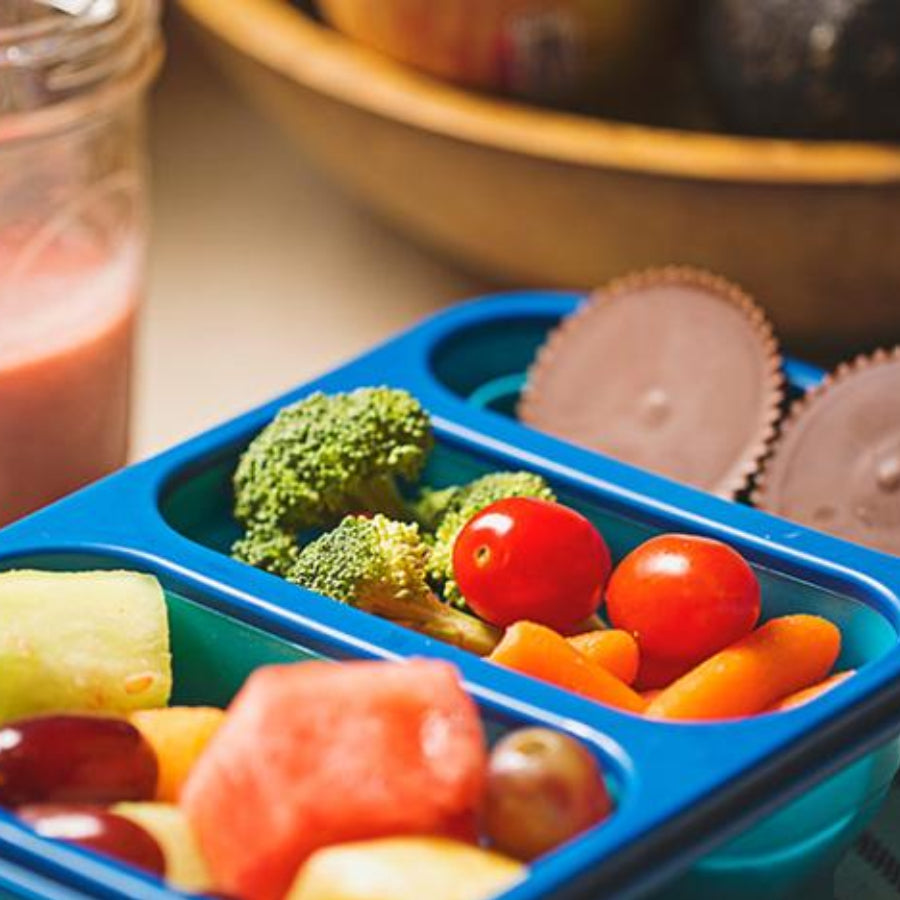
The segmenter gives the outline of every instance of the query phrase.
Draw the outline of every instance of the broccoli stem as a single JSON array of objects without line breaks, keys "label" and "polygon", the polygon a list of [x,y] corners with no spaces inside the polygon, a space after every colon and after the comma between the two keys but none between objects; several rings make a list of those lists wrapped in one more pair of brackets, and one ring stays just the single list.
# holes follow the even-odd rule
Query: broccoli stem
[{"label": "broccoli stem", "polygon": [[415,519],[424,533],[433,532],[440,520],[446,512],[450,502],[460,489],[456,486],[451,486],[446,488],[434,490],[426,488],[421,491],[412,506],[412,512]]},{"label": "broccoli stem", "polygon": [[380,513],[394,520],[405,521],[410,518],[410,512],[407,504],[397,487],[396,483],[391,476],[380,476],[367,481],[364,487],[353,495],[360,507],[358,512],[373,513]]},{"label": "broccoli stem", "polygon": [[359,597],[354,605],[363,610],[401,624],[426,635],[455,645],[481,656],[489,655],[497,645],[502,635],[499,629],[443,603],[433,593],[424,597],[412,597],[380,596],[376,594],[372,596]]}]

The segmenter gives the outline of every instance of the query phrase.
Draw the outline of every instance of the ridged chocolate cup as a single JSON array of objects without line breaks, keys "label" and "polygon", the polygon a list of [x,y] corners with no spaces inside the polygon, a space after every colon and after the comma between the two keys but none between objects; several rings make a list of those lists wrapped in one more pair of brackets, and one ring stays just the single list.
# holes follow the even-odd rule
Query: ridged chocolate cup
[{"label": "ridged chocolate cup", "polygon": [[794,521],[894,555],[900,555],[900,346],[844,363],[819,386],[794,404],[760,476],[752,498],[756,506]]},{"label": "ridged chocolate cup", "polygon": [[520,419],[534,428],[623,461],[731,499],[747,487],[775,434],[784,393],[781,360],[771,325],[760,307],[739,287],[708,272],[685,267],[665,267],[625,276],[596,291],[587,302],[553,331],[532,365],[518,410]]}]

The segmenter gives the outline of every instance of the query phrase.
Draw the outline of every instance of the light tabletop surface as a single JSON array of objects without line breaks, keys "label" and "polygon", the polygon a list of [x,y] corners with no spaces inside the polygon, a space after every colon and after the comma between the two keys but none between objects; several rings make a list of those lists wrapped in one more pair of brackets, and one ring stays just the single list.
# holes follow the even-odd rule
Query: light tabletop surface
[{"label": "light tabletop surface", "polygon": [[140,341],[137,373],[134,453],[137,458],[153,453],[242,411],[326,369],[453,301],[484,289],[484,285],[405,240],[344,195],[302,158],[276,129],[257,115],[201,54],[179,22],[169,23],[169,60],[152,102],[151,129],[154,215],[149,294]]}]

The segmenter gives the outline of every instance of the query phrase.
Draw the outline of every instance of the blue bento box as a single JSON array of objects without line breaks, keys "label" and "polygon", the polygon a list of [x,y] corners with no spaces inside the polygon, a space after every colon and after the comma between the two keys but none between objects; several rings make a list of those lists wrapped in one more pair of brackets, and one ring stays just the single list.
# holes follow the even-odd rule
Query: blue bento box
[{"label": "blue bento box", "polygon": [[[502,900],[657,897],[733,899],[828,895],[832,867],[882,803],[900,763],[900,560],[806,529],[734,502],[724,501],[536,432],[509,416],[526,369],[547,331],[583,299],[577,294],[525,292],[476,300],[443,313],[324,376],[210,432],[94,485],[0,532],[0,567],[135,568],[155,573],[168,591],[177,677],[179,652],[204,653],[211,682],[190,687],[190,702],[226,702],[239,682],[233,674],[270,659],[438,656],[455,662],[481,707],[491,736],[519,723],[543,723],[572,732],[588,742],[600,758],[618,802],[609,820],[534,864],[527,879]],[[338,391],[371,384],[405,387],[417,396],[434,417],[437,445],[425,477],[434,486],[463,481],[495,468],[527,468],[547,477],[563,501],[587,514],[602,530],[616,559],[660,531],[694,532],[727,541],[753,563],[762,586],[764,616],[815,611],[838,624],[845,638],[840,666],[860,671],[812,704],[784,714],[721,724],[664,724],[621,713],[497,667],[459,650],[303,590],[231,559],[226,551],[239,531],[231,516],[230,477],[239,453],[280,407],[316,390]],[[0,815],[0,889],[16,897],[173,897],[179,895],[155,881],[92,854],[38,838],[7,815]],[[785,372],[795,394],[815,385],[822,373],[792,361]],[[190,622],[205,616],[219,625],[206,629]],[[215,683],[220,670],[232,673],[232,683]],[[217,640],[220,626],[232,636]]]}]

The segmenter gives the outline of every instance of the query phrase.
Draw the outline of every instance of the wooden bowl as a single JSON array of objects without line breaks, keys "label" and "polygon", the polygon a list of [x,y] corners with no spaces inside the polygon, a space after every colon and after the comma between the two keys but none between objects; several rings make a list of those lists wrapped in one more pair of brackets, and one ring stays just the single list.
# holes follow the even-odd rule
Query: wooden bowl
[{"label": "wooden bowl", "polygon": [[582,105],[596,98],[616,96],[665,65],[680,16],[684,15],[687,1],[661,2],[654,0],[404,0],[316,0],[324,19],[349,37],[417,69],[461,85],[550,104]]},{"label": "wooden bowl", "polygon": [[181,0],[181,5],[201,27],[224,70],[324,168],[361,199],[417,239],[429,243],[478,272],[506,282],[544,286],[592,286],[630,270],[669,262],[708,267],[741,283],[767,307],[784,341],[805,352],[849,352],[864,345],[900,342],[900,146],[754,139],[652,128],[533,108],[461,90],[416,73],[336,34],[283,0]]}]

